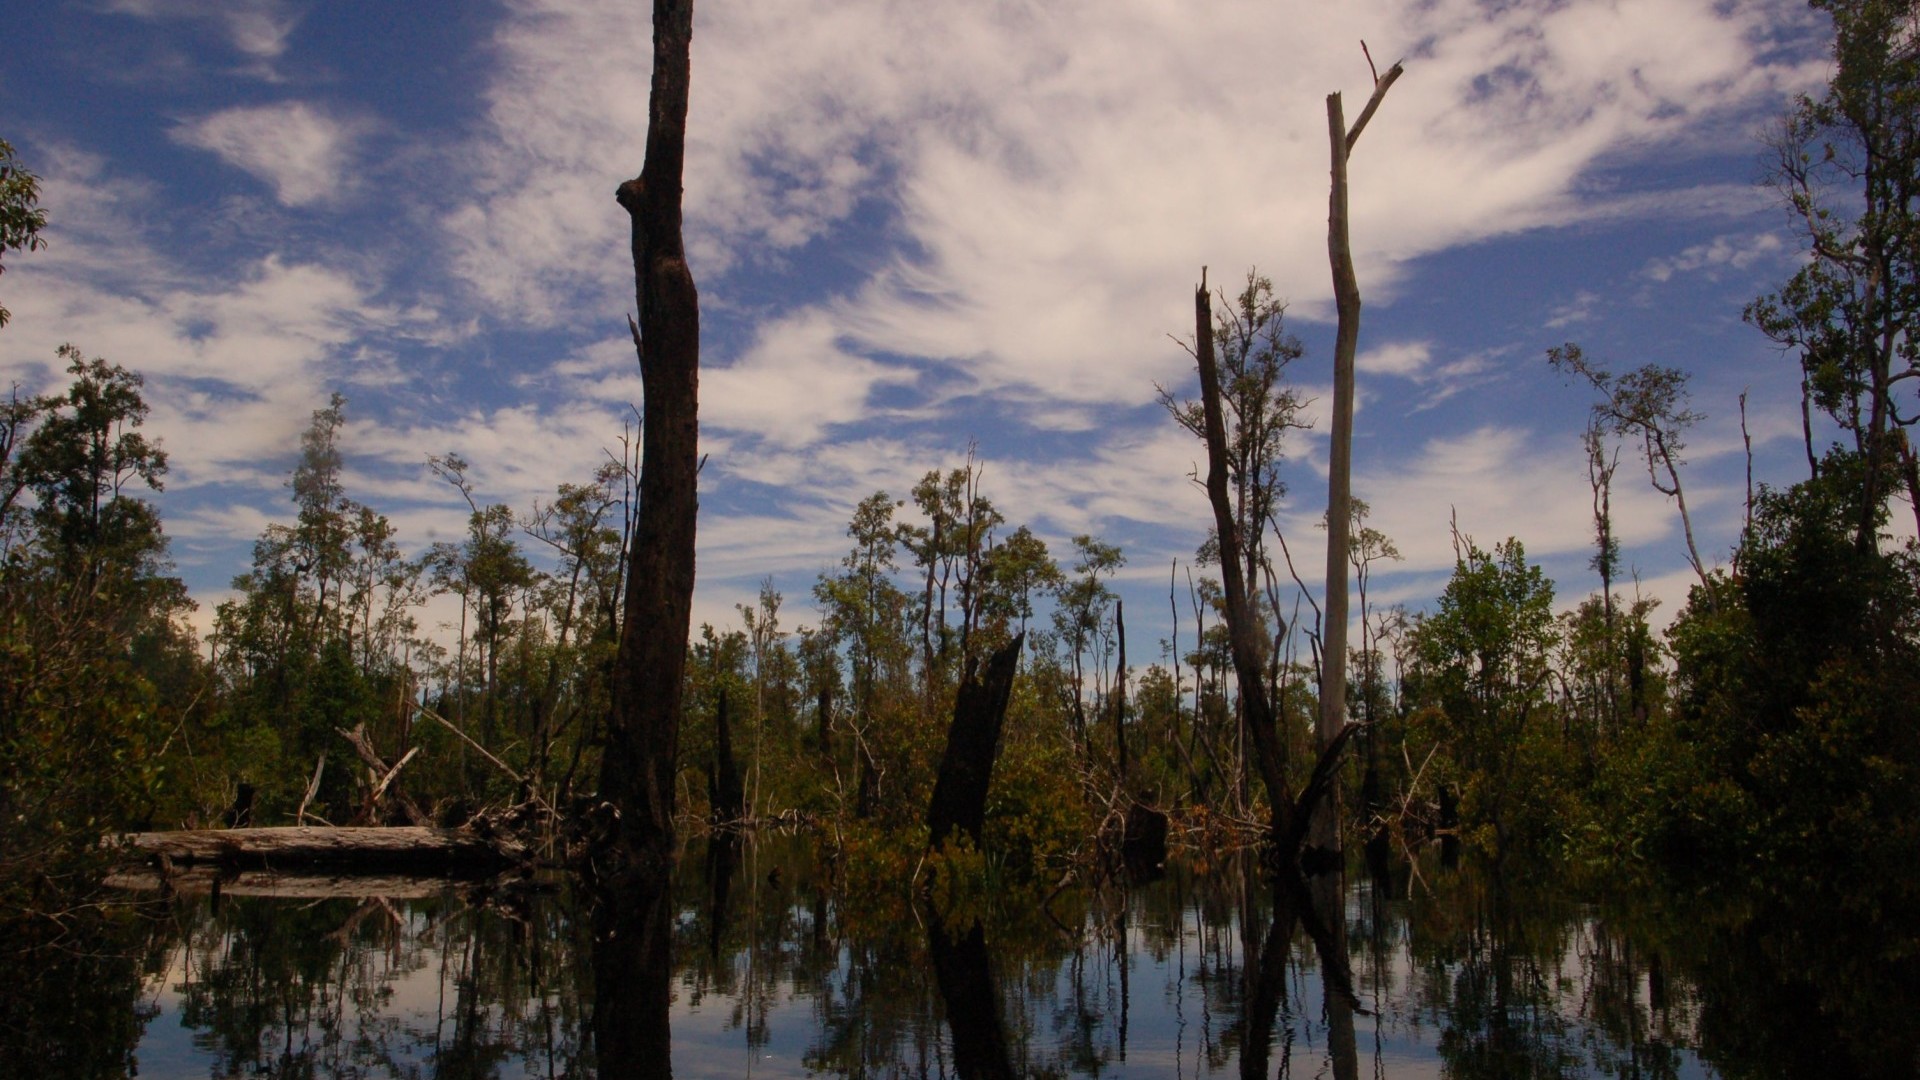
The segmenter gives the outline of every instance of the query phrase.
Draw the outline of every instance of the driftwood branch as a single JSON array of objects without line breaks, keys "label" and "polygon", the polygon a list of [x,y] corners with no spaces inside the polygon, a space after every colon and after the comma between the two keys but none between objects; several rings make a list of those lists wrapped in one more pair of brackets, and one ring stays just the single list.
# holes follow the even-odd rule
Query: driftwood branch
[{"label": "driftwood branch", "polygon": [[377,804],[404,766],[420,752],[420,748],[416,746],[410,749],[387,771],[386,775],[379,780],[369,797],[369,804]]},{"label": "driftwood branch", "polygon": [[418,713],[442,725],[488,761],[492,763],[516,783],[524,783],[524,779],[520,774],[473,739],[448,720],[430,708],[416,702],[412,706]]},{"label": "driftwood branch", "polygon": [[[318,757],[315,769],[296,813],[296,825],[304,825],[308,816],[308,808],[318,791],[324,771],[326,756],[324,750]],[[324,819],[320,819],[325,824]]]}]

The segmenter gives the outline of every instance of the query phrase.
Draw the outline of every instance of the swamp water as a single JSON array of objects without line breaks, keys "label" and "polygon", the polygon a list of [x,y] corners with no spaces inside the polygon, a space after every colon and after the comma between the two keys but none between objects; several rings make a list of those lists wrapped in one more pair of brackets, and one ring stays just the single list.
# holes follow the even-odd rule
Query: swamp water
[{"label": "swamp water", "polygon": [[[34,1016],[0,1024],[69,1043],[42,1048],[49,1075],[512,1078],[656,1075],[669,1054],[674,1077],[1331,1076],[1434,1077],[1913,1075],[1919,1022],[1898,995],[1857,982],[1877,966],[1837,970],[1838,991],[1809,976],[1787,942],[1746,922],[1725,927],[1689,905],[1579,906],[1495,886],[1483,875],[1428,867],[1415,879],[1348,881],[1343,946],[1306,909],[1272,893],[1242,864],[1183,866],[1133,889],[1062,893],[1037,912],[998,912],[954,930],[898,898],[834,895],[804,839],[767,839],[738,848],[693,845],[668,895],[650,898],[616,924],[588,913],[564,884],[473,887],[387,882],[385,897],[256,897],[176,897],[142,933],[142,950],[122,963],[78,955],[35,972]],[[1327,963],[1344,951],[1353,978],[1349,993]],[[595,951],[595,919],[616,944]],[[595,971],[614,989],[596,999]]]}]

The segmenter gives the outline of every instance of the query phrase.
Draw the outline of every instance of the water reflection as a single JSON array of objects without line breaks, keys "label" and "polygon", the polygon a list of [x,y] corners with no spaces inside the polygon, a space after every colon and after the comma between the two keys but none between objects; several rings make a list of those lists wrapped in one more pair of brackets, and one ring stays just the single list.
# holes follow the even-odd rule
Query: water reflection
[{"label": "water reflection", "polygon": [[[1851,1022],[1913,1004],[1912,974],[1831,954],[1826,966],[1851,981],[1838,988],[1793,959],[1794,940],[1750,921],[1717,924],[1694,909],[1583,907],[1434,865],[1410,879],[1269,883],[1244,864],[1170,866],[1165,879],[1131,890],[1058,896],[1045,913],[995,911],[947,924],[894,898],[841,894],[802,840],[690,849],[675,880],[592,908],[561,884],[483,889],[452,885],[427,898],[175,900],[164,921],[128,923],[123,959],[50,962],[0,985],[0,1063],[26,1060],[16,1017],[34,1022],[40,1063],[88,1060],[87,1069],[35,1068],[36,1075],[98,1075],[131,1058],[142,1077],[265,1076],[545,1077],[628,1076],[1361,1076],[1777,1076],[1825,1059],[1869,1075],[1912,1075],[1916,1039],[1902,1024]],[[50,1001],[103,1035],[89,1040],[59,1023]],[[1801,930],[1807,947],[1832,948],[1835,929]]]},{"label": "water reflection", "polygon": [[936,915],[928,925],[929,951],[952,1042],[954,1071],[961,1080],[999,1080],[1016,1076],[1001,1013],[1001,1004],[981,923],[975,920],[965,933],[951,934]]}]

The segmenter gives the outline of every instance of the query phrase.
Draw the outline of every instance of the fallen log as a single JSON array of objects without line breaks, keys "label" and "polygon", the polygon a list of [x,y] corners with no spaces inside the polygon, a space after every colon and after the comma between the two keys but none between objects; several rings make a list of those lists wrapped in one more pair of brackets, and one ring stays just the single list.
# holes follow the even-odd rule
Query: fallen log
[{"label": "fallen log", "polygon": [[525,845],[507,836],[481,836],[472,832],[420,826],[398,827],[290,827],[218,829],[139,833],[120,838],[123,845],[145,859],[163,865],[211,864],[227,867],[279,867],[306,866],[434,872],[497,870],[527,861],[531,854]]},{"label": "fallen log", "polygon": [[267,870],[234,871],[203,865],[168,873],[155,867],[121,871],[108,875],[103,881],[109,888],[154,892],[166,890],[181,896],[200,896],[218,892],[225,897],[265,897],[285,899],[356,899],[379,897],[395,900],[430,900],[473,883],[469,879],[401,874],[385,875],[290,873]]}]

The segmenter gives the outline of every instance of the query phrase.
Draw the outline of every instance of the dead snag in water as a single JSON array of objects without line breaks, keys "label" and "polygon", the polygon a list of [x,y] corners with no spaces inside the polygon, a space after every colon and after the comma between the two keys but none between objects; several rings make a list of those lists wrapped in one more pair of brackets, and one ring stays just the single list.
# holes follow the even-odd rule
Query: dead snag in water
[{"label": "dead snag in water", "polygon": [[955,828],[965,831],[977,845],[982,834],[990,776],[1000,748],[1002,726],[1025,635],[1019,635],[990,656],[982,673],[971,661],[958,692],[948,739],[928,808],[929,846],[937,851]]},{"label": "dead snag in water", "polygon": [[733,753],[728,699],[725,689],[720,689],[716,711],[714,752],[708,775],[709,821],[715,825],[735,825],[746,819],[744,785]]},{"label": "dead snag in water", "polygon": [[1210,296],[1204,268],[1195,295],[1196,334],[1194,352],[1201,387],[1203,431],[1208,461],[1205,486],[1215,519],[1231,658],[1239,689],[1245,727],[1254,744],[1256,766],[1267,791],[1271,808],[1270,833],[1277,839],[1287,831],[1294,799],[1286,775],[1286,749],[1278,734],[1261,660],[1259,616],[1253,609],[1243,570],[1243,543],[1229,494],[1228,444],[1222,408],[1222,393],[1214,344]]},{"label": "dead snag in water", "polygon": [[[1348,565],[1351,542],[1351,463],[1355,370],[1361,303],[1349,237],[1348,160],[1359,136],[1404,68],[1398,61],[1386,73],[1376,75],[1371,97],[1350,129],[1344,123],[1340,93],[1330,93],[1326,99],[1331,155],[1328,249],[1337,311],[1333,410],[1329,464],[1328,541],[1325,614],[1319,713],[1316,725],[1316,742],[1324,756],[1346,727],[1346,654],[1348,607]],[[1325,803],[1330,812],[1319,815],[1312,828],[1311,845],[1331,854],[1340,850],[1338,781],[1331,782]]]},{"label": "dead snag in water", "polygon": [[644,391],[637,519],[627,556],[625,611],[611,677],[612,700],[600,784],[601,797],[614,811],[616,824],[596,862],[603,871],[658,871],[670,864],[674,848],[674,783],[695,567],[695,524],[697,509],[699,318],[697,290],[686,259],[682,231],[682,203],[693,10],[692,0],[655,0],[653,7],[653,61],[648,132],[642,172],[619,186],[615,197],[629,216],[639,322],[629,322],[638,352]]}]

